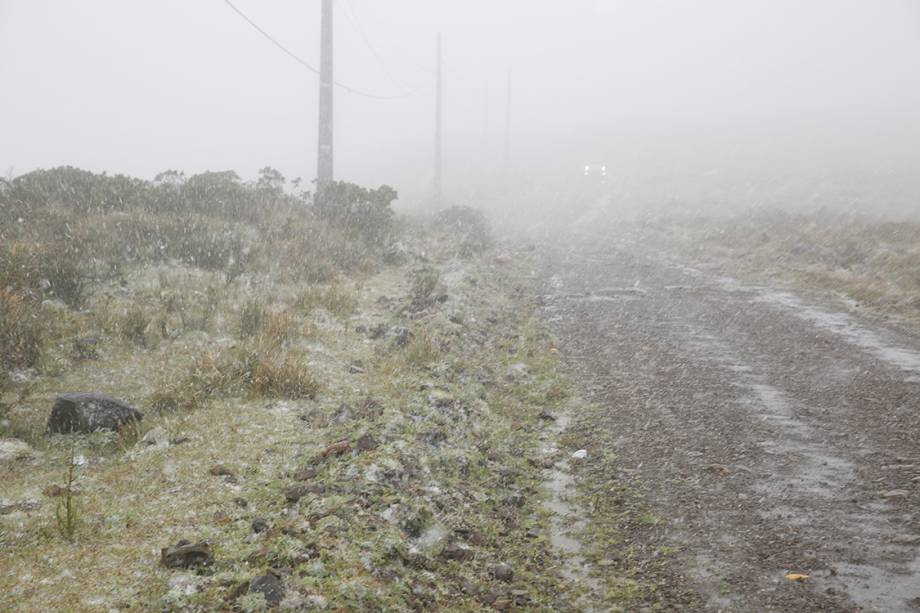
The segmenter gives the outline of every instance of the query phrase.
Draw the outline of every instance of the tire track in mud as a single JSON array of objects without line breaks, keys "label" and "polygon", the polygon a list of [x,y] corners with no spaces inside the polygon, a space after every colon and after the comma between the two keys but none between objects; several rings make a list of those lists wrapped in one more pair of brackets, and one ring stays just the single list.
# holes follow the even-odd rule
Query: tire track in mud
[{"label": "tire track in mud", "polygon": [[[837,307],[817,307],[788,292],[744,285],[677,264],[637,246],[629,249],[553,253],[547,267],[547,314],[568,351],[606,391],[597,398],[611,409],[596,429],[618,456],[618,464],[666,522],[652,537],[680,547],[682,563],[713,611],[915,611],[920,603],[920,515],[914,513],[920,483],[920,344],[916,339],[867,323]],[[811,575],[804,584],[785,579],[789,572]]]}]

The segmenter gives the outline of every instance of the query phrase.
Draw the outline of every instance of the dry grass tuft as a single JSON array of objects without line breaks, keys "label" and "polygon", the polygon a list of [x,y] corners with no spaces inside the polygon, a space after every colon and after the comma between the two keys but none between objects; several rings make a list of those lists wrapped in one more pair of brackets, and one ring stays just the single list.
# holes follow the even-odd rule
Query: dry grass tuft
[{"label": "dry grass tuft", "polygon": [[148,406],[160,412],[197,409],[211,399],[238,396],[293,399],[313,398],[321,387],[319,381],[308,367],[295,356],[284,354],[279,351],[242,348],[228,351],[204,353],[196,359],[190,368],[188,375],[148,399]]},{"label": "dry grass tuft", "polygon": [[317,308],[321,308],[337,316],[346,316],[353,313],[357,304],[357,300],[353,292],[338,284],[324,286],[312,286],[303,291],[297,298],[297,306],[309,312]]}]

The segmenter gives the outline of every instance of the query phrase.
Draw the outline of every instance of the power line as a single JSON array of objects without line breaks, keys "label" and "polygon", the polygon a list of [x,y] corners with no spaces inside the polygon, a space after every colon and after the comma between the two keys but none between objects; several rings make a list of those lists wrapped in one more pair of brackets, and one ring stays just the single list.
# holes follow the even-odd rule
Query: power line
[{"label": "power line", "polygon": [[384,59],[371,42],[364,28],[361,23],[356,9],[350,0],[346,0],[344,4],[345,11],[344,15],[354,31],[357,33],[368,50],[374,57],[390,78],[391,81],[398,83],[402,90],[410,90],[406,95],[410,95],[418,92],[427,87],[428,83],[416,87],[408,86],[404,80],[398,77],[390,64]]},{"label": "power line", "polygon": [[[252,27],[275,46],[289,57],[314,74],[320,76],[320,71],[316,68],[292,52],[257,24],[229,0],[222,0],[228,6]],[[349,93],[367,98],[381,100],[390,100],[404,98],[408,97],[408,94],[395,95],[389,96],[379,95],[362,91],[337,81],[333,81],[334,85]]]}]

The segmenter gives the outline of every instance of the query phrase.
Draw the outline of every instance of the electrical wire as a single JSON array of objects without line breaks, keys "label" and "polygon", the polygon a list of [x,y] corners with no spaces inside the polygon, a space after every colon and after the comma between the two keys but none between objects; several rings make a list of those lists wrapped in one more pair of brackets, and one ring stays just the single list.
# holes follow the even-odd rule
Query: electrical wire
[{"label": "electrical wire", "polygon": [[384,59],[371,42],[361,22],[356,9],[350,0],[345,0],[344,6],[345,10],[344,15],[354,31],[357,33],[368,50],[374,57],[389,77],[391,81],[396,82],[404,90],[410,90],[407,96],[416,93],[426,88],[434,82],[434,76],[428,75],[429,82],[415,87],[406,84],[404,80],[397,77],[390,64]]},{"label": "electrical wire", "polygon": [[[293,60],[317,76],[321,75],[320,71],[291,51],[257,24],[229,0],[223,0],[223,2],[252,27],[275,46]],[[410,94],[390,95],[392,96],[374,94],[360,90],[334,80],[334,85],[347,92],[356,95],[372,99],[381,100],[391,100],[409,97]]]}]

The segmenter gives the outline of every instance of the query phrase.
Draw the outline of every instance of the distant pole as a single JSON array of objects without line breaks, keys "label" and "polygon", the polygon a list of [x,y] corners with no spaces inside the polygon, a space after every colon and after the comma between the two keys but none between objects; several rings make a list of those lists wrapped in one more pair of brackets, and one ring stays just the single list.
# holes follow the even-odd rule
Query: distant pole
[{"label": "distant pole", "polygon": [[512,92],[512,73],[509,69],[507,77],[506,110],[505,124],[505,144],[504,149],[506,170],[510,164],[511,158],[511,118],[512,114],[511,110]]},{"label": "distant pole", "polygon": [[334,117],[333,96],[334,92],[333,49],[333,0],[322,0],[320,68],[319,113],[317,180],[317,190],[334,180]]},{"label": "distant pole", "polygon": [[443,176],[442,172],[443,156],[443,90],[442,67],[442,36],[439,32],[437,38],[436,61],[436,109],[435,118],[436,122],[435,131],[434,188],[435,205],[441,205],[443,186]]},{"label": "distant pole", "polygon": [[481,140],[482,152],[488,151],[490,110],[489,107],[489,85],[488,81],[483,81],[483,105],[482,128]]}]

